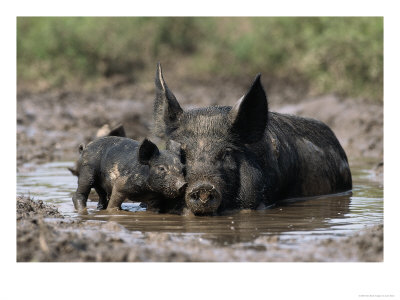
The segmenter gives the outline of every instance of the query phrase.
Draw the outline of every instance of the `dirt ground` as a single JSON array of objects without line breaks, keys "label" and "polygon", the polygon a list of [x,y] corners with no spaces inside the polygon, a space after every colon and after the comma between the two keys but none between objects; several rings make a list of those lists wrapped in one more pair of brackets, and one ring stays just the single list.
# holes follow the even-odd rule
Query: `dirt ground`
[{"label": "dirt ground", "polygon": [[[64,218],[56,209],[42,203],[22,197],[17,197],[17,261],[383,261],[383,226],[376,226],[362,231],[354,237],[311,243],[300,252],[282,248],[279,243],[279,237],[260,237],[255,241],[256,249],[248,249],[246,245],[240,243],[232,247],[217,246],[197,238],[174,239],[173,235],[162,233],[149,233],[129,232],[123,227],[114,222],[85,222]],[[74,161],[78,156],[78,145],[90,141],[103,124],[123,123],[128,137],[139,139],[149,135],[152,122],[151,114],[154,95],[154,86],[152,80],[145,84],[125,84],[117,81],[101,87],[95,92],[88,92],[59,90],[32,93],[19,87],[17,94],[17,170],[19,174],[42,163],[53,161]],[[294,94],[285,95],[273,90],[269,95],[270,110],[316,118],[326,123],[333,129],[348,155],[350,162],[361,157],[372,157],[378,162],[371,170],[377,181],[383,182],[383,105],[355,99],[344,99],[331,95],[314,98],[306,98],[299,102]],[[183,84],[175,82],[169,85],[184,108],[212,105],[233,105],[245,91],[246,87],[229,83],[224,83],[224,89],[219,89],[217,85],[208,86],[195,83]],[[156,142],[160,141],[150,136]]]}]

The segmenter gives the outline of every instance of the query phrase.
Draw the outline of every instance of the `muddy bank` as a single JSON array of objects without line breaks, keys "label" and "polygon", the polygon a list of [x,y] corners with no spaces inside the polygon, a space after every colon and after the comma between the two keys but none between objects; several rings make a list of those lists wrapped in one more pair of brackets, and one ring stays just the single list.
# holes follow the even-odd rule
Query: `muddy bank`
[{"label": "muddy bank", "polygon": [[[144,84],[116,84],[100,88],[94,92],[88,92],[57,90],[35,93],[20,89],[17,94],[17,161],[18,171],[23,171],[22,165],[26,163],[35,164],[53,161],[74,160],[78,156],[78,144],[89,142],[95,135],[98,129],[105,124],[114,125],[121,122],[125,127],[127,136],[137,140],[149,136],[152,123],[152,108],[154,96],[154,85],[151,79]],[[284,93],[270,92],[269,97],[270,110],[280,112],[315,118],[324,122],[330,126],[343,146],[350,159],[362,157],[373,157],[383,162],[383,105],[369,102],[359,99],[342,99],[333,95],[314,98],[308,98],[296,99],[295,94],[287,98]],[[246,91],[246,87],[239,86],[225,81],[222,86],[191,82],[189,86],[172,82],[171,87],[184,108],[212,105],[233,105],[240,96]]]},{"label": "muddy bank", "polygon": [[[78,155],[78,144],[87,143],[95,136],[98,129],[105,124],[115,125],[122,122],[126,130],[126,134],[131,138],[138,139],[145,137],[149,131],[151,119],[151,108],[146,102],[131,100],[133,98],[124,98],[120,95],[116,98],[109,94],[86,94],[70,92],[54,91],[40,94],[18,93],[17,108],[17,165],[19,169],[23,163],[38,164],[53,161],[75,160]],[[137,99],[144,99],[141,95]]]},{"label": "muddy bank", "polygon": [[243,242],[228,246],[217,245],[208,240],[202,239],[197,236],[189,235],[150,232],[146,233],[128,231],[122,226],[115,222],[86,221],[74,220],[62,217],[54,207],[23,197],[17,197],[17,261],[21,262],[38,261],[98,261],[127,262],[131,261],[186,262],[251,261],[259,262],[264,261],[355,261],[383,261],[383,225],[366,228],[356,235],[351,237],[325,240],[321,242],[316,240],[305,243],[301,248],[289,249],[281,245],[279,237],[274,235],[258,237],[251,245]]}]

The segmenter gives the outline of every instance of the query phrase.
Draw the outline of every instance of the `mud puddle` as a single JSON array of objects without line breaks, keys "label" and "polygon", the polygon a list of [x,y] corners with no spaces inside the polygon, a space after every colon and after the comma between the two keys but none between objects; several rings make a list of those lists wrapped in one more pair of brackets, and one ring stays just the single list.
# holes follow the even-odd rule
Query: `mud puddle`
[{"label": "mud puddle", "polygon": [[111,215],[96,209],[97,199],[96,195],[92,191],[88,205],[88,215],[80,216],[74,210],[71,199],[77,185],[77,178],[71,175],[66,167],[73,166],[73,162],[54,162],[41,165],[30,172],[26,172],[17,175],[17,194],[30,196],[56,206],[63,215],[72,219],[107,221],[115,221],[130,231],[139,232],[164,232],[176,236],[185,236],[198,237],[218,244],[229,245],[237,243],[244,243],[251,247],[253,241],[260,237],[278,237],[282,246],[291,248],[305,243],[309,240],[345,237],[353,235],[357,232],[366,227],[383,223],[383,189],[382,184],[373,180],[373,176],[368,170],[373,162],[364,161],[355,163],[352,167],[353,179],[353,192],[300,199],[290,199],[276,207],[260,211],[243,211],[221,216],[206,217],[184,216],[147,212],[136,203],[124,203],[121,212]]}]

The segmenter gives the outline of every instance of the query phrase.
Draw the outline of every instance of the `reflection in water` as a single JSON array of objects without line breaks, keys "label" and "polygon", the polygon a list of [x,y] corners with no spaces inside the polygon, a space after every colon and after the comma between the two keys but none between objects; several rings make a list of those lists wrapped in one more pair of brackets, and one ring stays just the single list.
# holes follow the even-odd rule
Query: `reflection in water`
[{"label": "reflection in water", "polygon": [[147,212],[136,203],[123,203],[123,211],[109,215],[104,211],[96,211],[96,202],[88,202],[89,214],[85,216],[79,216],[74,212],[71,197],[77,185],[77,179],[65,169],[73,163],[49,163],[41,166],[33,172],[18,175],[18,194],[30,194],[36,198],[56,204],[62,214],[75,218],[81,218],[85,220],[115,221],[132,231],[153,232],[167,232],[175,234],[188,234],[211,240],[217,243],[230,244],[240,242],[251,242],[261,236],[278,235],[281,241],[285,240],[289,243],[304,242],[310,238],[324,238],[349,235],[367,225],[381,224],[383,219],[383,190],[373,182],[368,180],[367,174],[360,168],[355,168],[353,172],[354,188],[352,192],[308,198],[289,199],[277,206],[259,211],[247,211],[233,212],[223,216],[204,217],[184,216]]},{"label": "reflection in water", "polygon": [[[339,235],[344,234],[345,228],[349,223],[347,220],[350,209],[351,193],[317,197],[310,199],[300,199],[287,201],[280,206],[260,211],[252,211],[248,210],[229,214],[223,216],[201,217],[192,216],[164,215],[148,212],[136,212],[124,211],[116,215],[109,215],[101,210],[87,216],[80,216],[85,219],[110,220],[115,221],[132,231],[148,231],[182,233],[201,234],[202,238],[210,239],[219,243],[229,244],[239,242],[250,242],[262,235],[282,235],[301,234],[322,235],[326,237],[327,233]],[[125,204],[123,209],[135,210],[137,206],[133,204]],[[332,229],[333,223],[336,229]]]}]

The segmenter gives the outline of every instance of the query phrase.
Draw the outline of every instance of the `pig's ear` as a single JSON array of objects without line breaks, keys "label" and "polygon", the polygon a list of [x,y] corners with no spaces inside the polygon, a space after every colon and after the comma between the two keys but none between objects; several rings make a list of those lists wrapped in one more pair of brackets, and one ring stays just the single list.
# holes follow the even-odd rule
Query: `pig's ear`
[{"label": "pig's ear", "polygon": [[97,131],[96,136],[96,137],[113,136],[127,137],[126,136],[125,131],[123,126],[122,124],[118,124],[118,125],[111,129],[109,124],[105,124]]},{"label": "pig's ear", "polygon": [[153,130],[155,135],[162,138],[168,133],[176,129],[179,116],[183,113],[183,111],[173,93],[169,89],[167,85],[164,80],[162,72],[161,64],[158,62],[155,80],[156,90],[156,98],[154,104],[153,114],[154,122],[154,126]]},{"label": "pig's ear", "polygon": [[166,149],[176,155],[180,157],[181,157],[181,144],[173,140],[168,140],[166,144]]},{"label": "pig's ear", "polygon": [[118,124],[118,125],[111,129],[109,133],[108,132],[108,136],[113,136],[126,137],[126,135],[125,130],[122,124]]},{"label": "pig's ear", "polygon": [[150,160],[159,155],[159,150],[157,146],[149,140],[148,139],[144,139],[144,141],[140,144],[138,154],[138,159],[141,164],[148,165]]},{"label": "pig's ear", "polygon": [[260,80],[261,74],[258,74],[249,90],[232,108],[230,115],[232,123],[232,128],[231,126],[232,133],[240,138],[243,143],[253,143],[259,141],[263,136],[268,120],[268,106],[267,97]]},{"label": "pig's ear", "polygon": [[82,143],[81,143],[78,148],[79,154],[81,154],[85,148],[85,145]]}]

